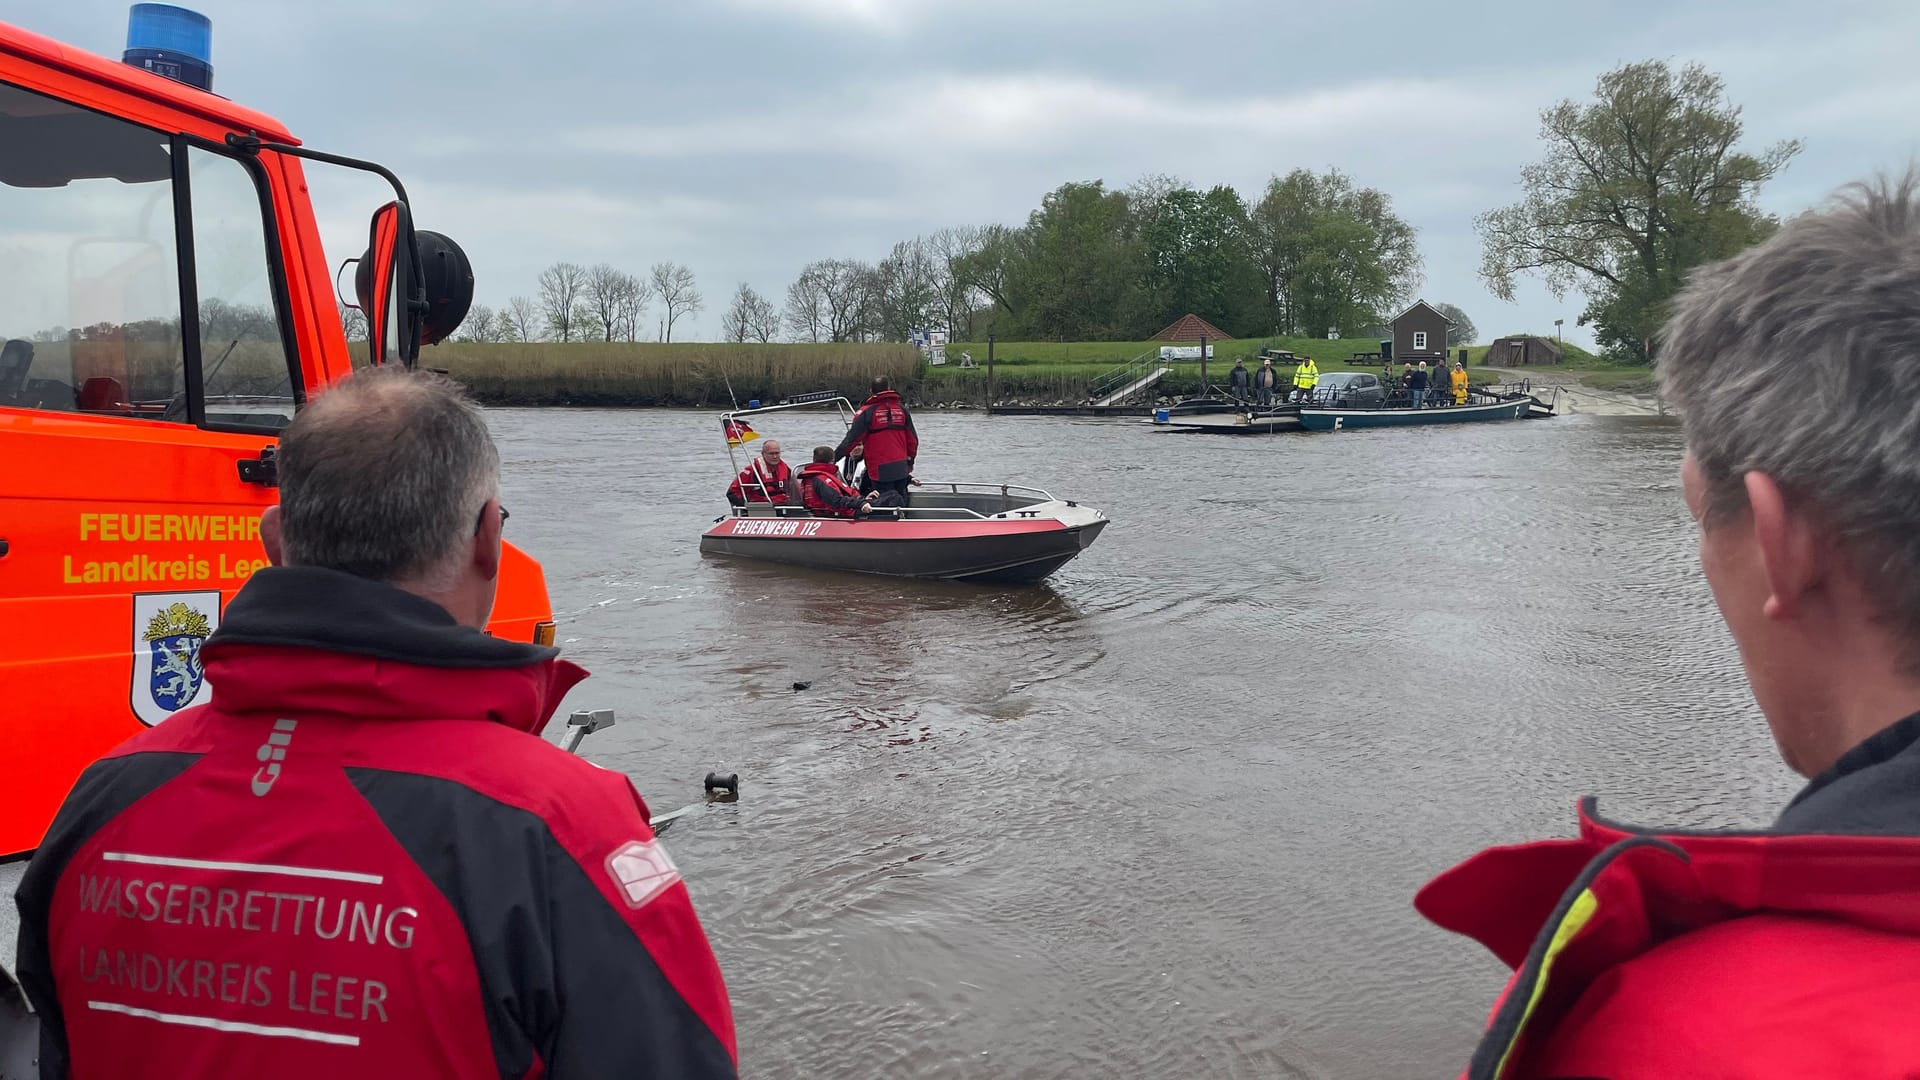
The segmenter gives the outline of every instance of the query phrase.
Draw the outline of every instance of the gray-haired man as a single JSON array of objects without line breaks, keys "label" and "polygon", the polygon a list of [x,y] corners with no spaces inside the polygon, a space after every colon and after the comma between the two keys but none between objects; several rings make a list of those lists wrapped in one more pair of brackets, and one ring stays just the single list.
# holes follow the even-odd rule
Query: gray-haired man
[{"label": "gray-haired man", "polygon": [[1699,529],[1701,566],[1784,762],[1810,780],[1767,831],[1658,833],[1606,821],[1583,803],[1581,838],[1488,851],[1427,885],[1415,903],[1435,923],[1479,939],[1515,971],[1466,1074],[1473,1077],[1896,1076],[1920,1069],[1920,1032],[1910,1004],[1920,992],[1920,190],[1908,179],[1854,188],[1834,206],[1790,221],[1770,241],[1697,272],[1676,299],[1657,357],[1663,390],[1686,422],[1681,488]]},{"label": "gray-haired man", "polygon": [[586,673],[546,648],[485,635],[502,554],[498,458],[481,413],[447,380],[385,368],[358,372],[306,406],[281,437],[279,505],[264,512],[260,536],[273,566],[249,578],[200,652],[214,698],[132,738],[81,775],[20,884],[20,981],[42,1021],[42,1076],[155,1076],[734,1077],[734,1034],[726,990],[677,869],[649,830],[647,810],[629,781],[536,737],[564,696]]}]

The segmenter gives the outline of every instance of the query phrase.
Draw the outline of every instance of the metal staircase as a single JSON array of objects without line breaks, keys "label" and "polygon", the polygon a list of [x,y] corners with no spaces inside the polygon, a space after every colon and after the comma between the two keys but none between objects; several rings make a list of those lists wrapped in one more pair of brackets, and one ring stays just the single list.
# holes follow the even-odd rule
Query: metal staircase
[{"label": "metal staircase", "polygon": [[1089,404],[1098,407],[1106,407],[1119,404],[1153,386],[1174,369],[1158,359],[1160,354],[1156,351],[1147,353],[1104,375],[1090,386]]}]

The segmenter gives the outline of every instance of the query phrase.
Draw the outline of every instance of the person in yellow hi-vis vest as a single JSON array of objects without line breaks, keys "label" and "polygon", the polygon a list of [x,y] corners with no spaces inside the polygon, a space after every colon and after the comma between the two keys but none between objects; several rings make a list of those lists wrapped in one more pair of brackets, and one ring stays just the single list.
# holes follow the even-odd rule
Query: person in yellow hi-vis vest
[{"label": "person in yellow hi-vis vest", "polygon": [[1318,370],[1316,362],[1309,356],[1301,360],[1296,368],[1293,379],[1296,397],[1303,401],[1309,400],[1317,384]]},{"label": "person in yellow hi-vis vest", "polygon": [[1451,387],[1454,405],[1465,405],[1467,400],[1469,380],[1462,363],[1456,362],[1450,375]]}]

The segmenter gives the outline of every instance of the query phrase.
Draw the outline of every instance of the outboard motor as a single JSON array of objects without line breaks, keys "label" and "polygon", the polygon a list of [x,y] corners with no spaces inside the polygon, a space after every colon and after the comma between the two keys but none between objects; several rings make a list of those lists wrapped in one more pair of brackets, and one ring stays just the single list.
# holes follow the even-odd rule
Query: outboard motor
[{"label": "outboard motor", "polygon": [[211,91],[213,74],[211,63],[211,22],[205,15],[183,8],[161,3],[138,3],[130,7],[127,40],[122,62],[202,90]]}]

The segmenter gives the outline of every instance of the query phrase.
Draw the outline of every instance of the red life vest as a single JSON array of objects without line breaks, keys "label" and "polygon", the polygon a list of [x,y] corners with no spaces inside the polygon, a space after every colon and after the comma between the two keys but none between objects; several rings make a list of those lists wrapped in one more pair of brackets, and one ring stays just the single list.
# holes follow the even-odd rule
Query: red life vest
[{"label": "red life vest", "polygon": [[782,460],[769,475],[765,472],[764,459],[755,456],[728,489],[730,495],[748,502],[768,502],[771,495],[771,502],[776,505],[787,505],[790,500],[787,490],[787,486],[793,475],[788,465]]},{"label": "red life vest", "polygon": [[830,462],[813,462],[803,467],[800,473],[804,506],[809,510],[818,513],[851,518],[855,516],[856,510],[852,507],[842,508],[831,505],[818,495],[812,480],[818,478],[843,495],[857,499],[861,492],[842,481],[834,464]]},{"label": "red life vest", "polygon": [[1475,938],[1514,970],[1462,1080],[1592,1077],[1626,1080],[1671,1076],[1809,1077],[1910,1075],[1920,1063],[1920,1028],[1911,1023],[1911,1002],[1920,989],[1920,836],[1744,832],[1645,833],[1599,819],[1590,798],[1581,805],[1579,838],[1493,848],[1436,878],[1414,900],[1419,912],[1441,927]]},{"label": "red life vest", "polygon": [[[865,420],[865,429],[858,441],[862,445],[868,472],[877,479],[888,479],[879,474],[881,467],[900,461],[909,461],[917,455],[918,441],[907,412],[896,390],[887,390],[872,395],[862,406],[860,411]],[[859,430],[862,416],[856,416],[854,427]]]}]

